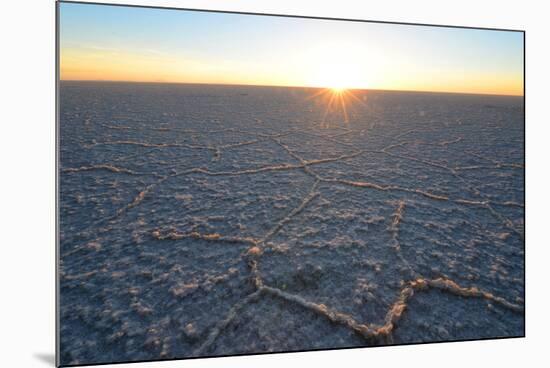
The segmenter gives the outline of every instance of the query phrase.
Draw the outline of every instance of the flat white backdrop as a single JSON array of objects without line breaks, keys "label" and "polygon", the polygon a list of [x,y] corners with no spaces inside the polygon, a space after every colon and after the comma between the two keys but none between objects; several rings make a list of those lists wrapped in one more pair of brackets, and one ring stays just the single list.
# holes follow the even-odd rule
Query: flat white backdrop
[{"label": "flat white backdrop", "polygon": [[[549,49],[548,44],[550,19],[542,1],[464,0],[454,2],[433,0],[395,0],[375,1],[359,0],[317,1],[297,0],[230,1],[212,0],[126,0],[134,4],[299,15],[521,29],[526,30],[527,69],[526,141],[527,151],[526,232],[527,262],[527,338],[489,341],[376,348],[177,361],[116,366],[121,367],[252,367],[309,366],[324,367],[360,365],[400,365],[430,367],[498,366],[515,367],[531,362],[548,362],[548,267],[549,257],[547,228],[549,203],[548,188],[549,129],[548,125]],[[1,5],[0,38],[1,107],[0,114],[0,196],[0,270],[1,274],[0,331],[0,367],[53,367],[55,326],[54,321],[55,200],[54,163],[54,46],[55,4],[53,0],[12,0]],[[126,2],[111,0],[114,4]]]}]

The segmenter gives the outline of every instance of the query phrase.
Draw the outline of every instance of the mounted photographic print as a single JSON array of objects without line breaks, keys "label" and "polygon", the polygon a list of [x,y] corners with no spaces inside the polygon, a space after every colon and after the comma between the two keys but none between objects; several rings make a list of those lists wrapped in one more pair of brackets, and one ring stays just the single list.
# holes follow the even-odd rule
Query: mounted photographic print
[{"label": "mounted photographic print", "polygon": [[524,234],[525,222],[524,31],[147,7],[58,2],[57,152],[58,156],[57,365],[67,366],[456,341],[525,336]]}]

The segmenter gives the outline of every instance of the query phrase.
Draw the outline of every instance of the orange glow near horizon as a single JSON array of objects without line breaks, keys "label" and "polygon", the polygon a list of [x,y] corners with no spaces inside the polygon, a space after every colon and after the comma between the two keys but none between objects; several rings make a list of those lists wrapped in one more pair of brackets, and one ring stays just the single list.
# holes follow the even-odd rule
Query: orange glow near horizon
[{"label": "orange glow near horizon", "polygon": [[417,80],[403,79],[393,73],[385,72],[377,65],[372,66],[372,76],[367,75],[368,66],[362,66],[357,62],[348,61],[340,63],[322,61],[313,66],[313,61],[304,61],[309,67],[290,71],[282,70],[269,72],[270,65],[251,65],[220,61],[214,64],[206,64],[200,61],[177,55],[165,55],[145,52],[139,53],[122,50],[85,50],[69,48],[62,48],[60,54],[60,80],[71,81],[100,81],[219,84],[254,85],[323,88],[341,92],[357,89],[369,89],[483,94],[523,95],[523,76],[512,76],[502,73],[471,74],[468,79],[462,74],[441,75],[436,72],[431,76],[416,72],[423,77],[422,83]]}]

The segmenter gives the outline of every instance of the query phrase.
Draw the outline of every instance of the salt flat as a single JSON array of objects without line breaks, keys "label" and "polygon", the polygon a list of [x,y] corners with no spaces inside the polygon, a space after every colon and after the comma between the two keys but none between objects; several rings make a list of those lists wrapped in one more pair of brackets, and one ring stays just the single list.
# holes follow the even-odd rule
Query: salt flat
[{"label": "salt flat", "polygon": [[524,335],[524,130],[522,97],[374,91],[352,91],[354,98],[346,98],[346,117],[338,103],[327,110],[327,101],[313,89],[295,88],[92,82],[62,82],[60,89],[60,319],[61,364],[93,363],[363,346],[517,336]]}]

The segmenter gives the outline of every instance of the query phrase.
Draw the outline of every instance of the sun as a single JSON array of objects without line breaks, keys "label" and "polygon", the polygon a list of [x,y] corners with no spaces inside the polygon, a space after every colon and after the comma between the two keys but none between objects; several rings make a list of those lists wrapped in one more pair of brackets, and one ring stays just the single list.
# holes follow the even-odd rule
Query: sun
[{"label": "sun", "polygon": [[340,92],[351,89],[360,88],[366,88],[366,70],[356,63],[349,60],[341,59],[325,60],[320,61],[317,65],[312,66],[311,76],[309,84],[312,86],[329,89],[335,92]]},{"label": "sun", "polygon": [[353,84],[353,76],[340,71],[341,70],[335,70],[331,73],[325,74],[324,78],[321,81],[319,86],[332,90],[333,92],[340,93],[348,89],[352,88]]},{"label": "sun", "polygon": [[328,66],[325,72],[319,74],[317,78],[317,82],[315,84],[319,87],[326,88],[331,90],[335,92],[341,92],[345,90],[353,88],[356,83],[355,76],[352,72],[347,71],[343,68],[332,67]]}]

